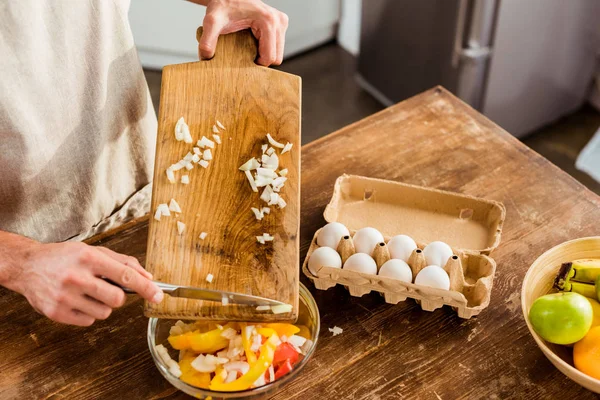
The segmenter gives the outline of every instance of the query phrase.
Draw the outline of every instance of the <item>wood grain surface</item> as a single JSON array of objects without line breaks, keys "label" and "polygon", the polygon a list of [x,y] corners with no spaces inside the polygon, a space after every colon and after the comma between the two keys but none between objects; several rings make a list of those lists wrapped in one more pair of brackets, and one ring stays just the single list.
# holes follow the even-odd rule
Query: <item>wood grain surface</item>
[{"label": "wood grain surface", "polygon": [[[300,128],[300,77],[256,65],[254,61],[257,53],[255,40],[249,30],[220,37],[215,56],[212,60],[166,66],[163,71],[152,204],[152,215],[159,204],[175,199],[182,209],[181,214],[150,220],[146,268],[153,274],[156,280],[174,284],[229,291],[271,298],[294,306],[293,312],[284,314],[258,313],[251,306],[223,305],[217,302],[172,298],[168,296],[160,305],[145,303],[145,315],[173,318],[235,320],[288,320],[297,318],[299,274]],[[245,174],[237,168],[251,158],[262,156],[261,146],[267,142],[267,132],[283,143],[293,143],[292,151],[279,156],[281,168],[288,168],[287,180],[280,194],[287,203],[286,207],[271,206],[271,213],[259,222],[250,208],[267,206],[259,197],[263,190],[253,193]],[[182,159],[203,135],[213,141],[212,128],[218,119],[224,126],[220,134],[222,142],[212,149],[213,158],[206,169],[196,164],[190,172],[185,169],[175,172],[177,183],[169,183],[165,170]],[[181,116],[185,117],[193,138],[193,144],[177,141],[174,134],[175,124]],[[271,243],[259,244],[256,237],[266,232],[275,237]],[[179,176],[189,174],[190,184],[179,183]],[[178,234],[177,221],[185,223],[185,232]],[[209,273],[215,277],[210,284],[206,279]],[[201,232],[208,233],[204,240],[198,238]]]},{"label": "wood grain surface", "polygon": [[[501,201],[508,207],[501,245],[491,255],[499,263],[489,308],[467,322],[445,307],[430,314],[411,301],[389,306],[377,293],[354,299],[342,286],[320,292],[305,277],[301,278],[314,295],[321,313],[321,334],[316,354],[296,378],[272,398],[277,399],[446,399],[596,399],[595,395],[567,379],[549,363],[529,333],[520,311],[520,285],[530,264],[547,249],[568,239],[598,234],[600,223],[600,198],[443,89],[435,88],[303,147],[301,254],[305,254],[315,231],[324,224],[322,214],[331,197],[334,181],[342,173],[359,174],[445,189]],[[107,320],[84,329],[57,325],[35,313],[23,298],[0,287],[0,398],[88,399],[188,399],[163,379],[151,360],[146,341],[147,320],[142,314],[143,303],[134,296]],[[95,242],[145,261],[147,221],[141,221]],[[345,331],[334,338],[328,330],[337,325]]]}]

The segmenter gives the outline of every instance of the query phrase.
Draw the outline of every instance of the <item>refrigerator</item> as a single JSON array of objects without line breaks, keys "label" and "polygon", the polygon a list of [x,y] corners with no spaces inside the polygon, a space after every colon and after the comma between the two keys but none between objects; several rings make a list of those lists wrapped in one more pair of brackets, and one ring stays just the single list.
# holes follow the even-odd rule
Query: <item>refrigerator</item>
[{"label": "refrigerator", "polygon": [[445,87],[517,137],[523,136],[579,108],[585,100],[590,87],[600,51],[600,0],[369,0],[362,3],[361,29],[357,79],[360,85],[384,104],[391,105],[439,84]]}]

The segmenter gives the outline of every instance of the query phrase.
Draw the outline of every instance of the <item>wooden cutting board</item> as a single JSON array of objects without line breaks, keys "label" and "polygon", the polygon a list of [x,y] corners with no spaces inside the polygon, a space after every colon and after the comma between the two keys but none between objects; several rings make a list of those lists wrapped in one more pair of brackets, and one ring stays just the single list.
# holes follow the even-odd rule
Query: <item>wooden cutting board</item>
[{"label": "wooden cutting board", "polygon": [[[254,307],[231,305],[205,301],[172,298],[167,295],[160,305],[145,303],[145,316],[168,318],[251,321],[293,320],[297,317],[299,296],[300,137],[301,77],[255,65],[257,48],[255,39],[249,30],[219,37],[215,58],[210,60],[167,66],[163,68],[151,216],[158,206],[175,198],[183,213],[150,220],[146,266],[157,281],[236,292],[265,297],[291,304],[294,311],[285,314],[259,313]],[[272,213],[259,222],[250,208],[268,206],[260,198],[262,187],[258,193],[253,192],[245,174],[237,168],[253,157],[260,158],[268,132],[279,142],[294,144],[291,151],[281,155],[279,148],[280,168],[288,168],[287,181],[280,193],[287,203],[287,207],[270,206]],[[225,128],[219,134],[223,144],[214,144],[213,159],[206,170],[194,162],[192,170],[183,169],[174,173],[177,183],[170,183],[165,170],[191,152],[202,135],[213,141],[213,127],[218,119]],[[177,120],[183,116],[189,126],[193,141],[192,145],[176,140],[174,132]],[[255,237],[267,232],[275,239],[263,245]],[[178,235],[177,220],[185,223],[185,231]],[[180,182],[181,175],[189,175],[190,184]],[[211,284],[206,279],[208,273],[215,276]],[[208,234],[203,241],[199,237],[202,231]]]}]

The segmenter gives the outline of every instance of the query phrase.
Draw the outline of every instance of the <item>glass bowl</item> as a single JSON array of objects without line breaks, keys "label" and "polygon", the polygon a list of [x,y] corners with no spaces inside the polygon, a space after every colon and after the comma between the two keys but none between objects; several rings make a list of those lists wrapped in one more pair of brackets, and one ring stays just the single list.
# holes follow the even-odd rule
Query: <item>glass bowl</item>
[{"label": "glass bowl", "polygon": [[169,319],[149,318],[147,338],[150,352],[159,372],[176,388],[190,395],[200,399],[209,397],[213,399],[254,398],[275,392],[292,379],[307,363],[316,348],[320,327],[320,318],[317,306],[313,297],[305,286],[300,282],[299,295],[299,316],[296,323],[304,325],[310,330],[312,345],[302,360],[296,364],[292,371],[279,379],[260,387],[237,392],[220,392],[203,389],[187,384],[168,371],[168,367],[163,362],[156,352],[155,346],[161,344],[167,348],[172,358],[178,360],[178,352],[172,349],[167,340],[171,326],[175,324],[176,320]]}]

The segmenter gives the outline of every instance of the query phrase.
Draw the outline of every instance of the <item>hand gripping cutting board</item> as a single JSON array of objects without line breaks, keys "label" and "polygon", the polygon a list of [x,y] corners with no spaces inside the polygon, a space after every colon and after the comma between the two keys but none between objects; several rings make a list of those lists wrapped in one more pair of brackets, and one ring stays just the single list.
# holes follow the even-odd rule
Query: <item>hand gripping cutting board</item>
[{"label": "hand gripping cutting board", "polygon": [[[175,199],[182,209],[181,213],[150,220],[146,266],[156,280],[179,285],[195,286],[266,297],[293,305],[293,312],[281,314],[261,312],[250,306],[226,305],[216,302],[172,298],[167,295],[160,305],[145,303],[145,316],[168,318],[253,321],[293,320],[297,317],[299,294],[300,136],[301,81],[300,77],[259,66],[254,63],[257,52],[255,40],[249,30],[219,37],[215,58],[210,60],[167,66],[163,69],[151,214],[155,212],[159,204]],[[258,221],[250,208],[268,206],[260,198],[262,187],[258,193],[253,192],[245,174],[237,168],[252,157],[261,158],[261,146],[267,142],[267,132],[280,142],[293,144],[291,151],[284,154],[277,148],[281,168],[288,168],[287,181],[280,193],[288,204],[282,209],[275,205],[270,205],[271,213]],[[191,152],[202,135],[213,141],[213,127],[218,119],[226,129],[219,129],[222,144],[215,144],[212,160],[206,169],[195,163],[192,170],[183,169],[175,172],[176,183],[169,183],[165,170]],[[177,120],[183,116],[189,126],[193,141],[192,145],[176,140],[174,132]],[[275,237],[272,242],[258,243],[256,237],[266,232]],[[185,223],[185,231],[178,235],[177,220]],[[186,185],[180,181],[182,175],[188,175],[190,183]],[[208,273],[215,276],[211,284],[206,279]],[[208,234],[203,241],[198,236],[203,232]]]}]

